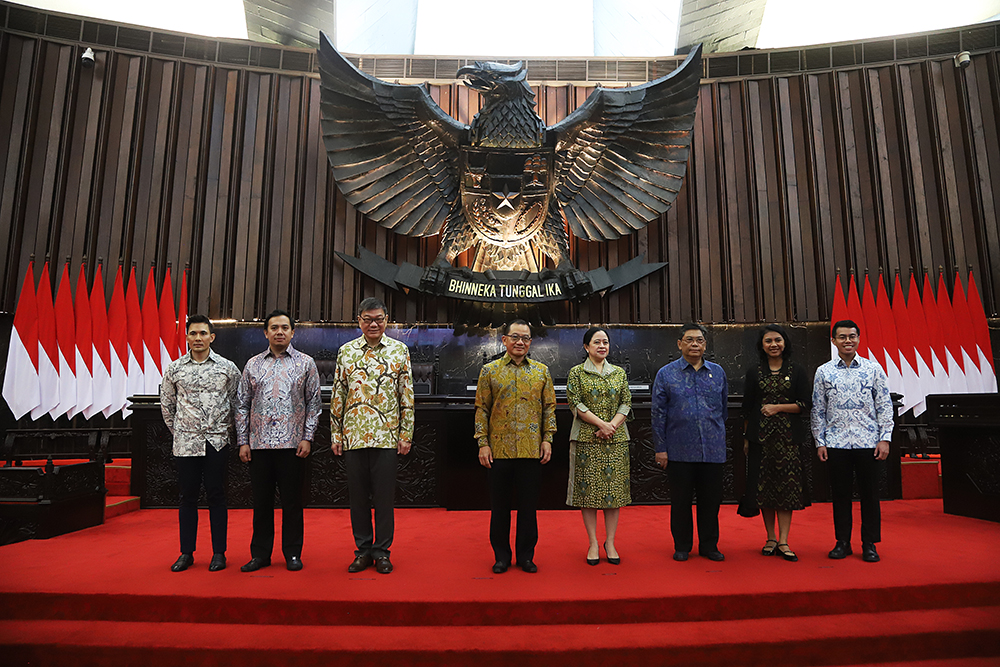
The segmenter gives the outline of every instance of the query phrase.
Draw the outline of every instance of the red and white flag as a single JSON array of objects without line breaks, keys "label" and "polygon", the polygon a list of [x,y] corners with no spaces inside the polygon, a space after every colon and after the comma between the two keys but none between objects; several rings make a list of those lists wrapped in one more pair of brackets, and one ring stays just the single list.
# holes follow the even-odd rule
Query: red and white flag
[{"label": "red and white flag", "polygon": [[869,351],[869,358],[877,363],[887,372],[885,352],[880,320],[876,306],[873,289],[870,283],[868,272],[866,270],[862,293],[862,311],[865,322],[865,328]]},{"label": "red and white flag", "polygon": [[131,355],[128,343],[129,329],[122,266],[119,264],[116,274],[108,309],[108,330],[110,350],[111,401],[109,406],[102,411],[106,418],[117,412],[124,410],[127,404],[129,373]]},{"label": "red and white flag", "polygon": [[972,393],[983,393],[983,389],[977,343],[973,324],[959,273],[956,271],[952,300],[952,305],[960,350],[963,357],[967,390]]},{"label": "red and white flag", "polygon": [[938,317],[940,318],[945,352],[948,358],[948,370],[950,389],[950,393],[968,393],[968,388],[965,373],[963,353],[955,320],[955,315],[945,282],[943,271],[939,274],[939,280],[937,294]]},{"label": "red and white flag", "polygon": [[950,367],[938,308],[931,285],[929,274],[925,273],[922,298],[922,305],[926,327],[927,335],[932,352],[934,380],[934,387],[928,394],[945,394],[952,393],[950,378]]},{"label": "red and white flag", "polygon": [[160,352],[161,356],[160,365],[164,374],[170,362],[177,357],[176,336],[177,324],[172,291],[170,266],[166,270],[163,286],[161,290],[158,313],[160,329]]},{"label": "red and white flag", "polygon": [[870,354],[867,341],[868,331],[867,324],[861,304],[858,290],[854,274],[852,271],[848,290],[847,305],[849,319],[854,321],[860,328],[860,335],[857,348],[857,354],[863,357],[869,358]]},{"label": "red and white flag", "polygon": [[[895,326],[896,343],[899,354],[899,366],[903,387],[903,411],[913,409],[915,415],[923,411],[924,399],[923,387],[919,376],[920,356],[917,351],[913,333],[916,325],[911,322],[910,315],[903,292],[900,278],[897,271],[894,281],[894,293],[891,312],[892,320]],[[880,292],[880,309],[882,296]],[[915,301],[919,303],[918,297]]]},{"label": "red and white flag", "polygon": [[[921,392],[924,398],[929,394],[940,393],[937,389],[938,383],[935,368],[940,366],[932,347],[925,315],[915,275],[911,272],[909,288],[906,301],[910,327],[910,335],[917,354],[917,365],[916,369],[920,380]],[[914,415],[918,416],[926,410],[926,402],[922,398],[920,403],[914,408]],[[945,372],[940,370],[941,375]]]},{"label": "red and white flag", "polygon": [[81,264],[75,292],[74,307],[76,354],[75,366],[76,374],[76,404],[69,414],[70,418],[80,413],[85,413],[93,404],[93,341],[92,316],[85,276],[85,266]]},{"label": "red and white flag", "polygon": [[4,376],[2,393],[16,421],[40,405],[38,365],[39,350],[38,335],[38,320],[32,260],[27,269],[15,313]]},{"label": "red and white flag", "polygon": [[[884,280],[884,276],[880,270],[878,279],[877,292],[875,300],[875,309],[880,329],[886,363],[885,367],[890,391],[897,393],[903,396],[902,402],[905,412],[907,403],[907,388],[903,381],[899,346],[895,323]],[[912,394],[913,387],[909,390]]]},{"label": "red and white flag", "polygon": [[188,312],[187,270],[185,269],[182,274],[181,290],[179,300],[176,339],[178,353],[177,358],[187,353],[187,347],[186,340],[187,328],[186,323]]},{"label": "red and white flag", "polygon": [[[133,265],[130,274],[129,282],[125,299],[125,307],[128,336],[129,358],[129,365],[127,369],[127,381],[126,392],[128,397],[145,394],[145,359],[142,311],[140,306],[135,269]],[[123,409],[123,416],[127,417],[131,412],[126,405]]]},{"label": "red and white flag", "polygon": [[995,369],[989,331],[984,309],[972,272],[970,271],[968,282],[968,304],[979,353],[983,392],[998,392],[996,371]]},{"label": "red and white flag", "polygon": [[36,303],[38,319],[38,330],[39,352],[38,362],[39,378],[39,405],[31,410],[31,419],[35,420],[55,409],[59,402],[59,354],[51,286],[51,282],[47,261],[43,267],[36,294]]},{"label": "red and white flag", "polygon": [[93,380],[92,399],[89,407],[85,408],[83,414],[88,420],[98,413],[102,413],[112,405],[111,361],[110,336],[108,326],[108,310],[106,306],[101,263],[99,260],[96,270],[89,301],[91,317],[92,347],[92,374]]},{"label": "red and white flag", "polygon": [[76,373],[75,365],[76,359],[76,337],[72,295],[69,278],[69,261],[65,265],[55,298],[54,307],[59,364],[59,404],[49,412],[53,419],[68,413],[70,417],[74,416],[77,398]]},{"label": "red and white flag", "polygon": [[[831,314],[830,329],[830,338],[833,339],[833,326],[836,322],[847,319],[850,319],[843,288],[839,272],[836,277],[833,305]],[[833,344],[831,339],[831,359],[837,360],[839,354],[837,347]]]},{"label": "red and white flag", "polygon": [[147,395],[158,395],[163,371],[161,367],[159,310],[156,296],[154,271],[151,266],[144,293],[142,305],[142,322],[144,357],[144,388],[143,393]]}]

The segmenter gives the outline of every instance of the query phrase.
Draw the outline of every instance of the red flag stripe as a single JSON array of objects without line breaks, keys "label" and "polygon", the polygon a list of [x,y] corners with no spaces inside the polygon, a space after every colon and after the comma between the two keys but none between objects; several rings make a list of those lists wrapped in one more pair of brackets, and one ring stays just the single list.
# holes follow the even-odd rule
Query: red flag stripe
[{"label": "red flag stripe", "polygon": [[867,325],[862,308],[854,274],[852,272],[848,290],[847,306],[849,315],[849,319],[853,320],[860,328],[861,337],[858,344],[857,353],[864,357],[869,357],[869,352],[866,340]]},{"label": "red flag stripe", "polygon": [[877,290],[876,305],[883,343],[885,352],[893,362],[897,368],[901,368],[900,351],[892,307],[889,301],[884,276],[880,271]]},{"label": "red flag stripe", "polygon": [[[128,345],[141,371],[144,371],[143,336],[143,324],[142,313],[139,300],[135,269],[133,265],[130,273],[128,289],[125,297],[126,319],[128,334]],[[128,363],[126,359],[125,368],[128,369]]]}]

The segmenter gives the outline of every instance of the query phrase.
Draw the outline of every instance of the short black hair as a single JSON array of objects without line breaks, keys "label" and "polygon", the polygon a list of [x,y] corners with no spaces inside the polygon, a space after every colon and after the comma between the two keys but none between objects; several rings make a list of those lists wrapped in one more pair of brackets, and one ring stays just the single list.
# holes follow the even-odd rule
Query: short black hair
[{"label": "short black hair", "polygon": [[698,330],[707,340],[708,336],[707,329],[700,323],[689,322],[683,324],[678,335],[678,340],[681,340],[686,332],[690,330]]},{"label": "short black hair", "polygon": [[207,325],[210,334],[214,333],[214,327],[207,316],[199,314],[192,314],[187,319],[185,332],[189,331],[192,324],[200,323]]},{"label": "short black hair", "polygon": [[518,318],[510,321],[504,326],[503,331],[503,335],[507,335],[510,331],[510,327],[516,325],[521,325],[529,327],[529,333],[532,333],[530,324],[526,321],[522,319]]},{"label": "short black hair", "polygon": [[858,337],[862,334],[859,326],[852,320],[846,319],[848,320],[840,320],[835,323],[834,324],[831,329],[831,337],[832,339],[835,335],[837,328],[853,328],[857,331]]},{"label": "short black hair", "polygon": [[295,320],[288,311],[281,309],[275,309],[268,314],[265,319],[265,329],[269,328],[269,321],[274,318],[283,316],[289,318],[290,328],[295,329]]},{"label": "short black hair", "polygon": [[382,309],[384,316],[388,317],[387,309],[384,303],[379,299],[375,297],[368,297],[363,299],[358,306],[358,317],[360,317],[362,313],[372,310]]},{"label": "short black hair", "polygon": [[762,362],[766,362],[768,357],[763,348],[763,342],[765,337],[768,332],[774,332],[779,334],[784,339],[785,345],[782,354],[782,359],[788,359],[792,354],[792,349],[787,331],[781,326],[777,324],[768,324],[761,329],[757,340],[757,350]]},{"label": "short black hair", "polygon": [[599,332],[603,332],[607,335],[610,343],[610,336],[606,327],[598,326],[591,326],[585,333],[583,339],[583,345],[589,345],[594,335]]}]

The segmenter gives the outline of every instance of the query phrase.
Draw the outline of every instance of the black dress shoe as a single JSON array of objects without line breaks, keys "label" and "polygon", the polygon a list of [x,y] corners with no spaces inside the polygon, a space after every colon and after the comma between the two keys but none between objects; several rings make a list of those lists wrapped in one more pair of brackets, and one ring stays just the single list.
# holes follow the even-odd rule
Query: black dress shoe
[{"label": "black dress shoe", "polygon": [[265,567],[269,567],[271,563],[270,559],[258,558],[255,557],[241,567],[241,572],[253,572]]},{"label": "black dress shoe", "polygon": [[348,566],[348,572],[353,573],[362,572],[373,564],[373,560],[370,554],[362,554],[356,557],[352,563]]},{"label": "black dress shoe", "polygon": [[863,543],[863,548],[862,557],[865,562],[880,562],[880,557],[877,551],[874,543]]},{"label": "black dress shoe", "polygon": [[384,556],[375,560],[376,571],[381,574],[390,574],[393,570],[393,566],[388,556]]},{"label": "black dress shoe", "polygon": [[183,552],[171,567],[171,571],[176,572],[180,572],[186,570],[194,564],[193,554],[183,554]]},{"label": "black dress shoe", "polygon": [[699,551],[699,555],[712,561],[718,562],[722,561],[726,558],[722,553],[717,550],[703,552]]},{"label": "black dress shoe", "polygon": [[680,562],[688,561],[689,556],[689,552],[683,551],[675,551],[673,555],[673,560]]},{"label": "black dress shoe", "polygon": [[298,571],[303,568],[303,564],[299,556],[290,556],[286,561],[286,566],[287,570],[292,571]]},{"label": "black dress shoe", "polygon": [[212,558],[208,569],[213,572],[222,570],[226,568],[226,559],[224,554],[220,553],[215,553]]},{"label": "black dress shoe", "polygon": [[[777,553],[785,560],[791,562],[797,562],[798,558],[796,554],[791,550],[788,547],[787,543],[779,543],[777,549]],[[784,551],[779,548],[782,546],[787,547]]]},{"label": "black dress shoe", "polygon": [[495,563],[492,568],[493,574],[501,574],[506,572],[509,568],[509,564],[498,560]]},{"label": "black dress shoe", "polygon": [[838,541],[833,549],[829,552],[828,557],[831,559],[843,559],[852,554],[853,552],[849,542],[844,542]]},{"label": "black dress shoe", "polygon": [[536,573],[538,570],[537,566],[531,560],[527,560],[519,563],[519,567],[526,573]]}]

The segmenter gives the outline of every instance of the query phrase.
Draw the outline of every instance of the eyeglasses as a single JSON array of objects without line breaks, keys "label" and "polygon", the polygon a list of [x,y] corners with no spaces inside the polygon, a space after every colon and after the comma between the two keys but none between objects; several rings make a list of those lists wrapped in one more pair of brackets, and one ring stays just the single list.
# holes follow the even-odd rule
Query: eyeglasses
[{"label": "eyeglasses", "polygon": [[843,342],[844,341],[857,341],[860,337],[856,334],[850,334],[848,335],[842,334],[835,336],[835,340]]},{"label": "eyeglasses", "polygon": [[704,344],[707,340],[703,337],[686,337],[681,340],[687,344],[694,344],[692,343]]},{"label": "eyeglasses", "polygon": [[374,323],[380,325],[386,321],[386,316],[381,316],[373,318],[365,316],[360,316],[360,320],[367,325]]},{"label": "eyeglasses", "polygon": [[514,334],[506,334],[505,336],[514,342],[520,342],[518,341],[528,342],[532,339],[530,335]]}]

